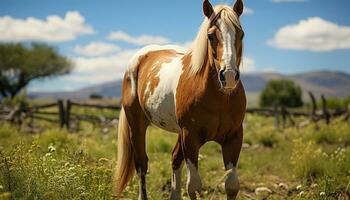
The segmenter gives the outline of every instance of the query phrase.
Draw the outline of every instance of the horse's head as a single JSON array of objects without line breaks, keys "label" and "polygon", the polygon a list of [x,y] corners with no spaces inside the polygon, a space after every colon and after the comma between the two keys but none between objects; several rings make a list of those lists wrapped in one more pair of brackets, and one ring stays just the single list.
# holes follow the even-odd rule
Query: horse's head
[{"label": "horse's head", "polygon": [[203,5],[203,11],[210,23],[208,27],[207,34],[209,58],[216,69],[221,87],[224,91],[229,93],[235,89],[240,78],[240,71],[239,67],[241,62],[242,52],[242,42],[244,35],[244,33],[240,24],[239,18],[243,12],[243,4],[242,0],[237,0],[232,8],[228,6],[218,6],[214,9],[208,0],[204,0]]}]

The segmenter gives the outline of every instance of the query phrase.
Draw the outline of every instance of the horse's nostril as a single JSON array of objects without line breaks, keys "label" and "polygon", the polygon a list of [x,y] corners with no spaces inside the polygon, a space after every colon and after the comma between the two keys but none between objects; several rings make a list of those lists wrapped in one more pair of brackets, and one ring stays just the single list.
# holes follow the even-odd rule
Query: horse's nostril
[{"label": "horse's nostril", "polygon": [[237,69],[236,72],[235,81],[236,79],[236,81],[240,79],[240,73]]},{"label": "horse's nostril", "polygon": [[224,82],[225,81],[224,70],[221,70],[219,73],[219,75],[220,81]]}]

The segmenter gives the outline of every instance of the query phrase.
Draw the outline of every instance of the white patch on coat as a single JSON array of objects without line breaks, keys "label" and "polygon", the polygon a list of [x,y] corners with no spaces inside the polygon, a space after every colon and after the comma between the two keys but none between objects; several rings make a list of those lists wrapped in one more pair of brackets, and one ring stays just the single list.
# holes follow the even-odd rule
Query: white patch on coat
[{"label": "white patch on coat", "polygon": [[187,190],[190,196],[191,196],[197,192],[201,191],[202,185],[200,177],[196,168],[191,162],[190,160],[186,160],[187,172]]},{"label": "white patch on coat", "polygon": [[236,50],[235,45],[236,35],[235,30],[232,29],[225,23],[220,19],[218,21],[218,25],[221,31],[223,40],[223,51],[222,60],[223,62],[221,66],[221,69],[224,69],[226,66],[226,70],[235,70],[236,68]]},{"label": "white patch on coat", "polygon": [[175,112],[176,100],[176,90],[178,82],[183,70],[182,60],[182,56],[176,56],[170,63],[166,63],[162,64],[158,73],[158,74],[155,76],[159,78],[159,82],[151,95],[148,98],[145,104],[145,109],[149,112],[152,123],[159,127],[168,131],[173,132],[179,133],[181,129],[177,123]]},{"label": "white patch on coat", "polygon": [[148,94],[150,87],[151,81],[148,81],[146,85],[146,86],[143,99],[145,99]]},{"label": "white patch on coat", "polygon": [[135,70],[139,64],[140,60],[140,57],[147,54],[148,53],[153,51],[166,50],[174,50],[180,53],[184,53],[185,51],[185,49],[179,46],[173,45],[149,45],[139,50],[132,58],[127,68],[126,73],[128,73],[128,75],[131,81],[131,93],[133,97],[136,95],[137,89],[137,83],[135,75]]},{"label": "white patch on coat", "polygon": [[137,90],[136,84],[136,80],[134,76],[133,77],[133,72],[130,71],[126,72],[130,75],[129,76],[131,84],[131,93],[132,97],[135,97],[136,95],[136,88]]},{"label": "white patch on coat", "polygon": [[225,183],[225,188],[226,192],[231,194],[234,193],[238,194],[236,193],[239,191],[240,185],[237,172],[236,167],[234,167],[232,163],[229,163],[226,167],[226,168],[229,172],[228,171],[227,177]]},{"label": "white patch on coat", "polygon": [[172,174],[171,191],[170,200],[177,200],[181,199],[181,181],[182,169],[182,165],[179,169],[175,170],[173,170]]}]

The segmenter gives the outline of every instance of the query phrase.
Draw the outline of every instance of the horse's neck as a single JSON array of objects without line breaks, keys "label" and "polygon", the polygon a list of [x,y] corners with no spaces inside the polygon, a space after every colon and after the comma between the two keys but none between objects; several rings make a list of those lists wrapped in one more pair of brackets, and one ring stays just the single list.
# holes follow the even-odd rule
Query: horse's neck
[{"label": "horse's neck", "polygon": [[205,60],[203,63],[202,69],[200,73],[198,74],[206,81],[206,85],[205,89],[209,91],[206,92],[215,93],[219,92],[220,86],[219,82],[218,81],[218,76],[214,61],[208,52],[207,57],[206,55]]}]

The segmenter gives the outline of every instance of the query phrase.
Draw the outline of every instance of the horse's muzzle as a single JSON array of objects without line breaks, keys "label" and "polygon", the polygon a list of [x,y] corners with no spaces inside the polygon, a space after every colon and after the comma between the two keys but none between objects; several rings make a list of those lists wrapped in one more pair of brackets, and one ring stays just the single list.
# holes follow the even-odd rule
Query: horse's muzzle
[{"label": "horse's muzzle", "polygon": [[230,70],[232,69],[226,70],[220,70],[219,73],[219,78],[221,85],[223,89],[232,90],[236,87],[237,83],[238,82],[240,78],[240,74],[239,70],[235,69],[236,70]]}]

